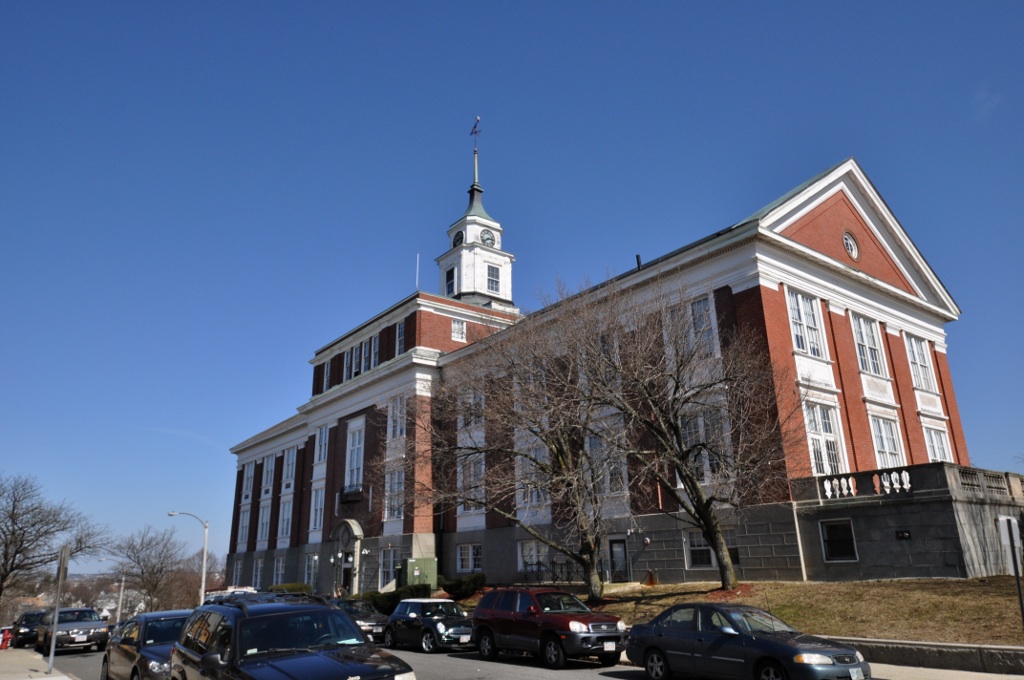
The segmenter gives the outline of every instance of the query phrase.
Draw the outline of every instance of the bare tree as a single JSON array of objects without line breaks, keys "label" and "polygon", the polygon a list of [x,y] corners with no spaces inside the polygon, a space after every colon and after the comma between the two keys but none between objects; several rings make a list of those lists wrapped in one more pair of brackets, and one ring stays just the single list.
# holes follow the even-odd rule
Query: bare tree
[{"label": "bare tree", "polygon": [[62,546],[69,545],[71,558],[97,553],[103,546],[104,529],[94,524],[65,502],[55,503],[44,498],[40,484],[31,477],[17,476],[0,480],[0,598],[7,588],[16,586],[27,579],[34,579],[39,571],[56,565]]},{"label": "bare tree", "polygon": [[[166,608],[189,608],[195,606],[201,582],[202,568],[202,549],[183,558],[178,564],[161,605]],[[210,552],[207,556],[207,590],[213,590],[215,575],[222,571],[221,561],[217,555]]]},{"label": "bare tree", "polygon": [[[142,529],[116,540],[111,549],[111,554],[117,563],[116,573],[124,574],[127,587],[137,590],[142,596],[146,610],[158,609],[173,604],[175,585],[173,576],[179,571],[185,551],[185,543],[177,538],[173,528],[160,531],[155,530],[152,526],[147,525]],[[191,602],[196,601],[193,594]]]}]

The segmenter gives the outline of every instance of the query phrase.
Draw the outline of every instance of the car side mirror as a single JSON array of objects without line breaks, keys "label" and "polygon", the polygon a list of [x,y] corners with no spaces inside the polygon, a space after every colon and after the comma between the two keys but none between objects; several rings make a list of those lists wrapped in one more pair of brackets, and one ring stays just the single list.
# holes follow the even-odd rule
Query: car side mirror
[{"label": "car side mirror", "polygon": [[541,612],[540,611],[537,606],[533,605],[530,605],[527,610],[530,615],[537,615]]},{"label": "car side mirror", "polygon": [[409,612],[408,617],[409,615],[409,618],[413,619],[417,618],[418,614],[415,612]]},{"label": "car side mirror", "polygon": [[719,629],[722,634],[735,636],[739,634],[733,627],[727,625],[719,627]]},{"label": "car side mirror", "polygon": [[215,651],[213,652],[209,652],[203,655],[200,660],[201,669],[207,671],[227,669],[228,663],[223,660],[219,651]]}]

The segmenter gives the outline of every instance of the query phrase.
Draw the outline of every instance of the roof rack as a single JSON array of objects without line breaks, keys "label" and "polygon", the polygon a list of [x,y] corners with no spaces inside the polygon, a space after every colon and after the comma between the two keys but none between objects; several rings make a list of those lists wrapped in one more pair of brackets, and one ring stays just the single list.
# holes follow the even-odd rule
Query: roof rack
[{"label": "roof rack", "polygon": [[303,593],[262,591],[257,592],[238,592],[225,595],[219,595],[206,599],[203,604],[215,604],[239,607],[247,615],[251,605],[278,602],[287,602],[321,604],[332,606],[324,596]]}]

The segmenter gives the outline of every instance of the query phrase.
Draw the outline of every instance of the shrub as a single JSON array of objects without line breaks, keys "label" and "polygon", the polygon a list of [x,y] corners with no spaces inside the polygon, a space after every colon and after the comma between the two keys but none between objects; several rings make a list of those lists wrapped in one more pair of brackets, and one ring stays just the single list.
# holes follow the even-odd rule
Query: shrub
[{"label": "shrub", "polygon": [[453,579],[439,579],[439,584],[452,599],[461,600],[470,597],[483,588],[486,583],[486,576],[482,573],[473,573],[461,578]]},{"label": "shrub", "polygon": [[402,599],[427,598],[431,596],[431,588],[429,584],[415,584],[398,588],[394,591],[386,592],[371,591],[361,594],[361,598],[369,602],[382,613],[390,615]]},{"label": "shrub", "polygon": [[277,584],[269,587],[270,592],[300,593],[312,594],[312,589],[310,585],[305,583],[286,583],[282,584]]}]

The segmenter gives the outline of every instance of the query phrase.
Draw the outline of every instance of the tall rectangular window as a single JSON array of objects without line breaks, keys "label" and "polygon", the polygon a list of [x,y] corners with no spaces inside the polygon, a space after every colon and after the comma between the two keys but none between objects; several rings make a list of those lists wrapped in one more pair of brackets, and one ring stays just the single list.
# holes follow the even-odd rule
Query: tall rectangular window
[{"label": "tall rectangular window", "polygon": [[466,342],[466,320],[452,319],[452,333],[451,335],[453,341]]},{"label": "tall rectangular window", "polygon": [[536,540],[525,540],[518,543],[518,549],[519,571],[524,572],[540,572],[547,566],[548,556],[548,546]]},{"label": "tall rectangular window", "polygon": [[385,473],[385,514],[384,519],[389,520],[402,519],[404,516],[404,471],[401,467],[396,469],[390,470]]},{"label": "tall rectangular window", "polygon": [[349,423],[348,435],[347,458],[345,485],[346,491],[358,490],[362,488],[363,473],[364,422],[361,418]]},{"label": "tall rectangular window", "polygon": [[269,535],[270,511],[271,509],[269,505],[264,505],[260,507],[258,518],[257,540],[261,541],[265,541],[268,539]]},{"label": "tall rectangular window", "polygon": [[363,372],[369,371],[372,366],[371,343],[369,339],[362,342],[363,364]]},{"label": "tall rectangular window", "polygon": [[294,479],[295,476],[297,449],[295,445],[284,450],[283,455],[283,481],[290,481]]},{"label": "tall rectangular window", "polygon": [[713,328],[711,314],[710,301],[708,297],[704,297],[691,302],[691,316],[693,349],[694,353],[700,356],[707,356],[713,353]]},{"label": "tall rectangular window", "polygon": [[380,341],[379,335],[375,335],[371,340],[371,367],[377,367],[379,364],[379,352],[380,346],[379,339]]},{"label": "tall rectangular window", "polygon": [[280,510],[278,536],[280,538],[287,538],[291,536],[292,512],[292,500],[281,501]]},{"label": "tall rectangular window", "polygon": [[846,519],[843,520],[822,521],[820,525],[824,558],[826,562],[839,561],[854,561],[858,559],[854,534],[851,521]]},{"label": "tall rectangular window", "polygon": [[456,284],[455,269],[451,268],[445,271],[445,294],[450,297],[455,295],[456,291]]},{"label": "tall rectangular window", "polygon": [[907,334],[906,339],[914,387],[923,390],[935,392],[936,387],[928,343],[924,340]]},{"label": "tall rectangular window", "polygon": [[333,363],[329,360],[323,364],[324,368],[323,375],[323,385],[322,387],[323,391],[327,391],[331,386],[331,363]]},{"label": "tall rectangular window", "polygon": [[272,486],[274,478],[275,466],[275,455],[272,454],[264,457],[263,462],[263,467],[262,486],[267,487]]},{"label": "tall rectangular window", "polygon": [[491,265],[487,265],[487,288],[489,292],[496,293],[500,293],[501,289],[500,282],[500,271],[499,267]]},{"label": "tall rectangular window", "polygon": [[250,512],[247,508],[240,511],[239,518],[239,523],[237,541],[238,543],[243,544],[248,541],[250,514]]},{"label": "tall rectangular window", "polygon": [[252,587],[258,589],[262,587],[263,570],[264,560],[261,558],[256,558],[253,563],[253,568]]},{"label": "tall rectangular window", "polygon": [[482,544],[475,543],[471,544],[458,544],[458,557],[457,572],[478,572],[482,570]]},{"label": "tall rectangular window", "polygon": [[871,425],[878,467],[880,469],[896,467],[903,464],[898,435],[896,421],[875,417],[870,417]]},{"label": "tall rectangular window", "polygon": [[328,456],[329,434],[329,425],[323,425],[318,428],[316,438],[316,458],[315,462],[320,463],[326,461]]},{"label": "tall rectangular window", "polygon": [[396,565],[398,561],[398,548],[382,548],[380,552],[380,579],[379,588],[382,589],[395,580],[396,576]]},{"label": "tall rectangular window", "polygon": [[844,462],[840,455],[840,450],[838,434],[838,425],[834,408],[823,404],[815,404],[811,403],[805,405],[805,419],[809,442],[813,472],[815,476],[840,474],[845,471]]},{"label": "tall rectangular window", "polygon": [[926,437],[927,448],[930,462],[953,462],[947,442],[947,433],[941,430],[926,427],[924,429]]},{"label": "tall rectangular window", "polygon": [[278,585],[284,583],[285,573],[285,557],[275,557],[274,562],[274,568],[272,585]]},{"label": "tall rectangular window", "polygon": [[246,494],[252,491],[253,486],[255,463],[252,460],[244,465],[243,472],[243,479],[242,492]]},{"label": "tall rectangular window", "polygon": [[548,487],[546,475],[542,469],[547,463],[547,450],[542,447],[538,446],[528,452],[528,456],[519,457],[517,463],[517,472],[519,476],[519,505],[524,506],[539,506],[548,503]]},{"label": "tall rectangular window", "polygon": [[818,300],[794,291],[789,291],[789,310],[794,346],[797,351],[815,357],[824,357],[824,352],[821,337],[821,327],[819,319],[819,305]]},{"label": "tall rectangular window", "polygon": [[405,332],[405,321],[399,321],[396,330],[396,356],[402,354],[406,351]]},{"label": "tall rectangular window", "polygon": [[312,501],[310,529],[314,531],[322,529],[323,525],[323,518],[325,499],[325,490],[322,486],[313,490],[313,497]]},{"label": "tall rectangular window", "polygon": [[852,320],[860,370],[878,376],[885,376],[882,353],[877,323],[854,313]]},{"label": "tall rectangular window", "polygon": [[362,344],[357,344],[352,349],[352,377],[355,377],[361,374],[362,370]]},{"label": "tall rectangular window", "polygon": [[698,530],[690,530],[687,532],[688,542],[687,548],[689,557],[689,568],[699,569],[706,568],[713,568],[714,564],[711,546],[704,537],[702,532]]},{"label": "tall rectangular window", "polygon": [[399,439],[406,436],[407,401],[405,395],[400,395],[389,398],[388,402],[388,439],[391,440]]},{"label": "tall rectangular window", "polygon": [[[318,553],[310,553],[305,556],[304,583],[312,586],[316,585],[318,573]],[[314,586],[314,592],[316,589]]]},{"label": "tall rectangular window", "polygon": [[710,483],[721,467],[721,456],[725,454],[726,441],[723,429],[722,412],[717,409],[709,409],[698,414],[685,418],[683,424],[683,442],[688,454],[688,459],[695,478],[704,483]]},{"label": "tall rectangular window", "polygon": [[484,456],[481,452],[463,456],[458,469],[458,482],[460,494],[462,501],[459,507],[460,512],[475,512],[482,511],[485,498],[485,474],[486,470]]},{"label": "tall rectangular window", "polygon": [[353,377],[352,354],[352,349],[350,348],[344,352],[344,374],[343,378],[345,382],[349,380]]},{"label": "tall rectangular window", "polygon": [[241,585],[241,579],[243,564],[242,560],[239,558],[234,562],[232,570],[232,585]]}]

